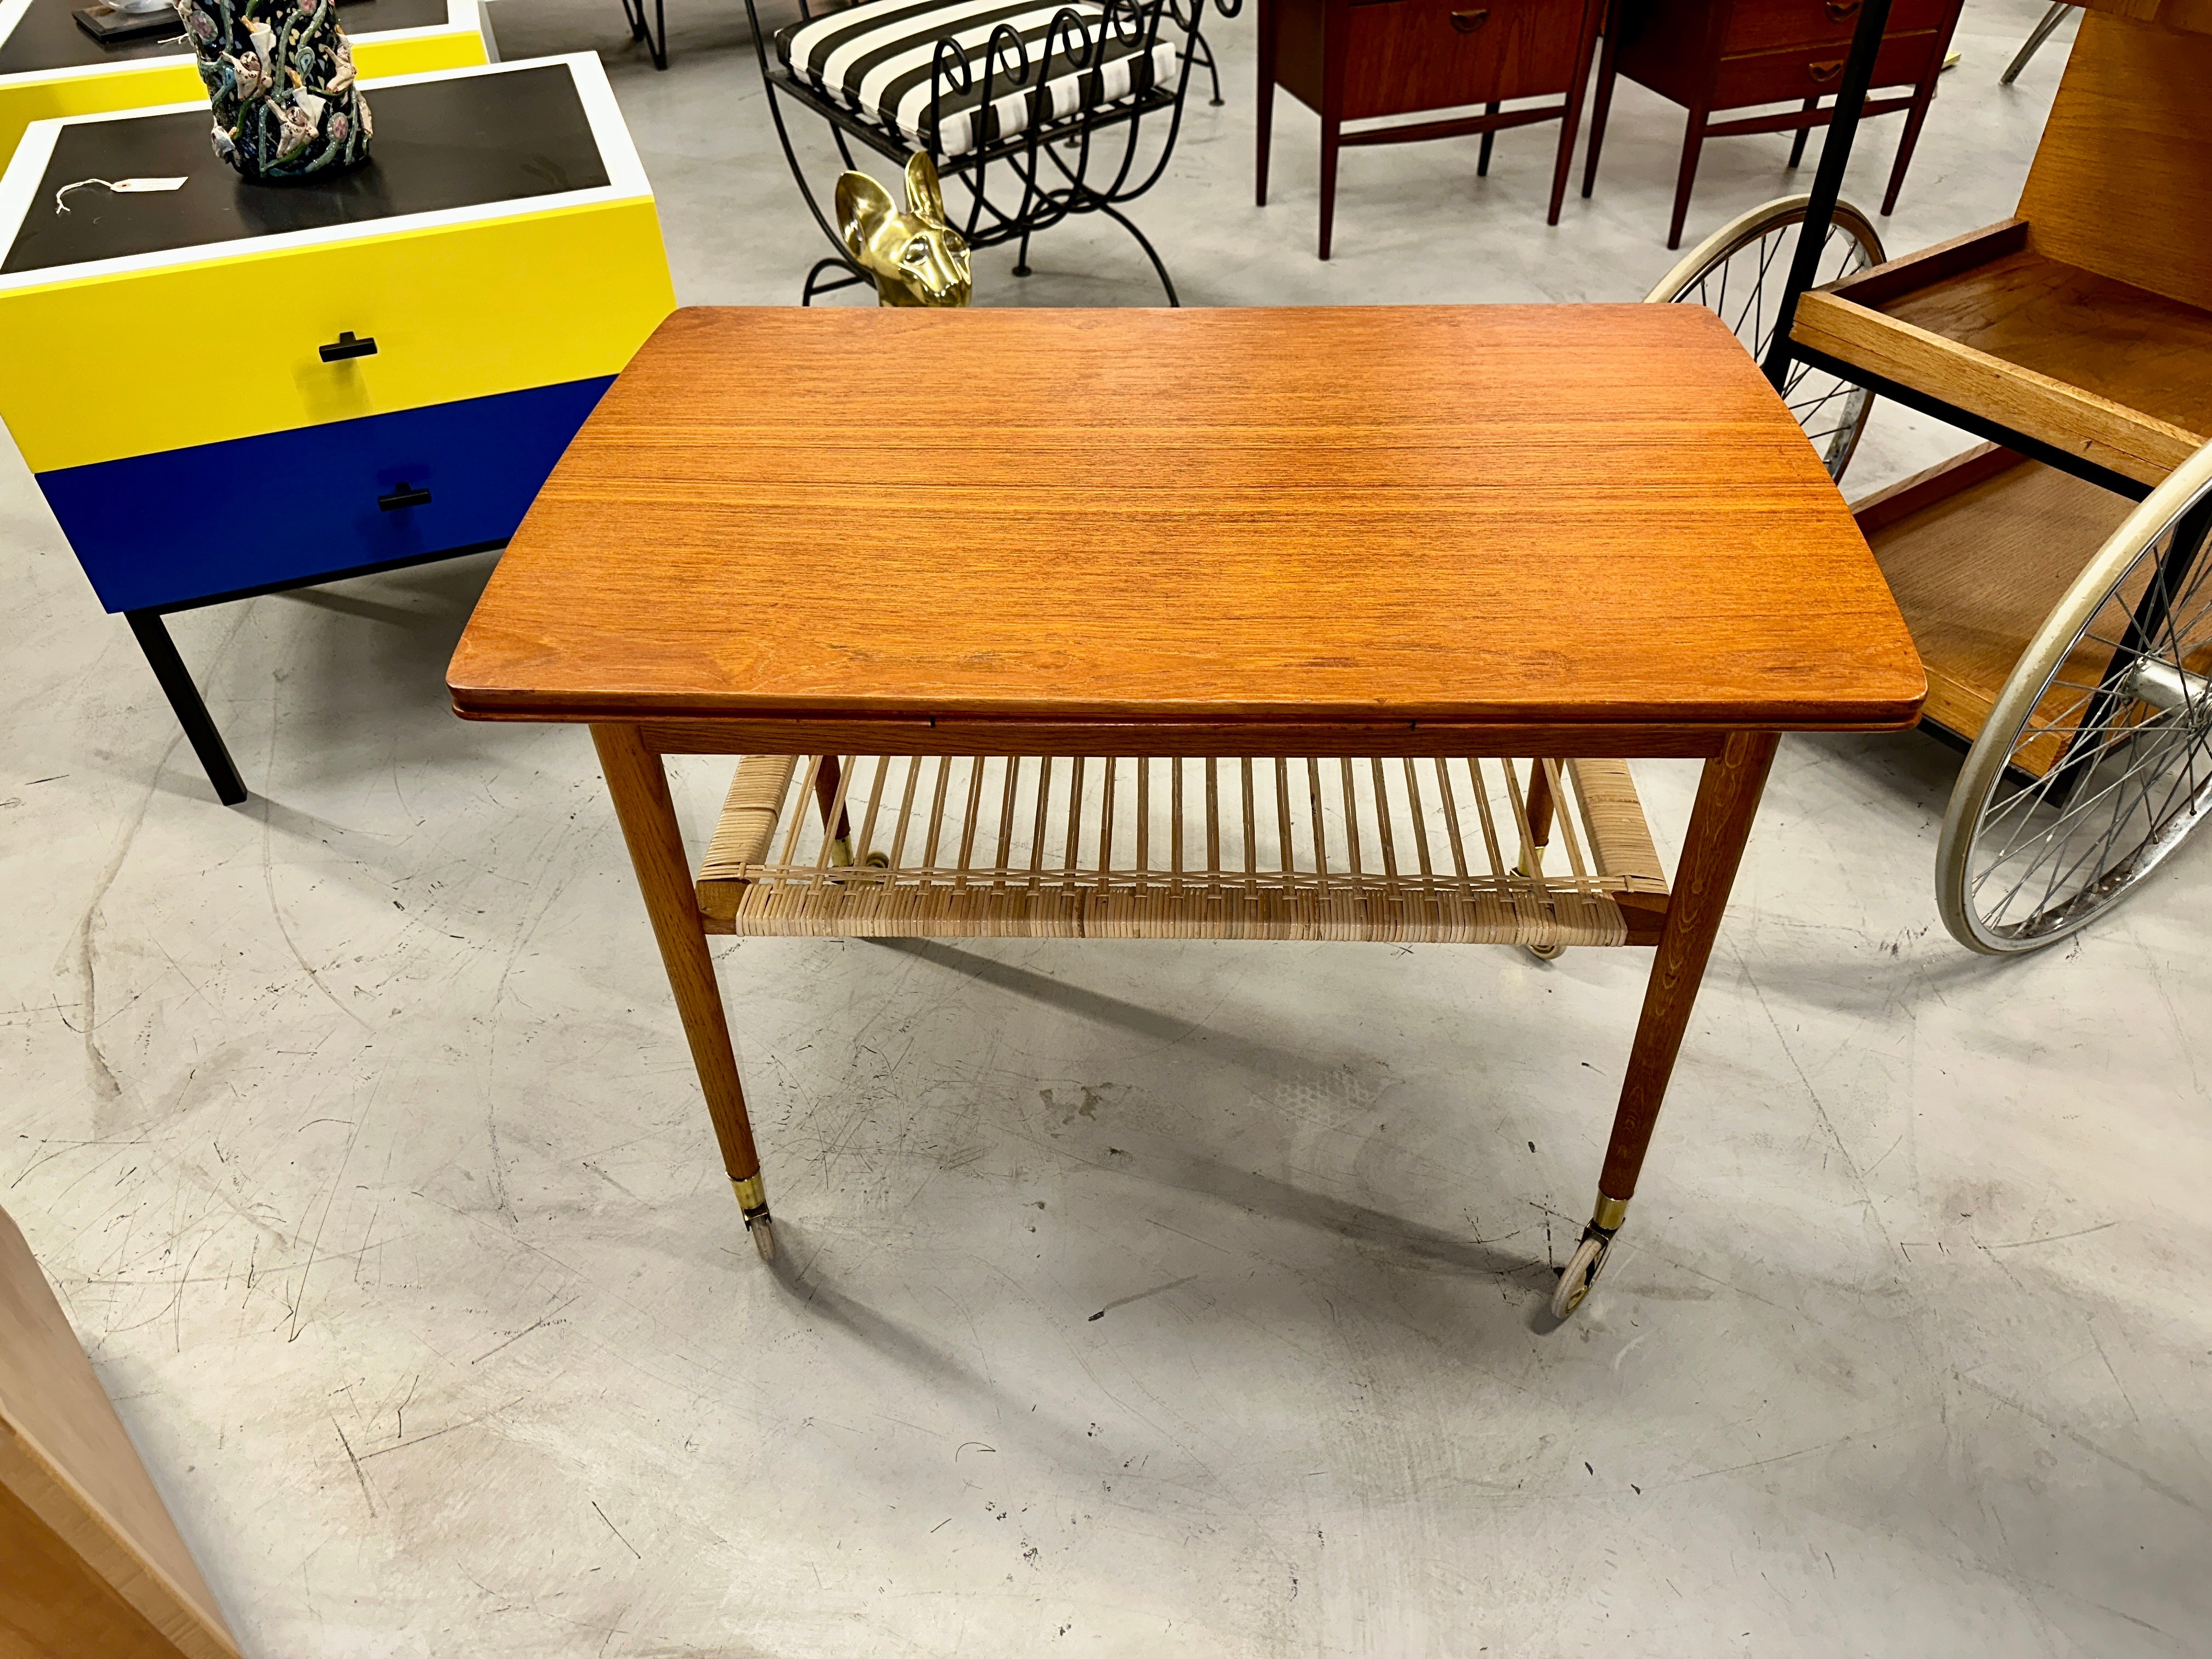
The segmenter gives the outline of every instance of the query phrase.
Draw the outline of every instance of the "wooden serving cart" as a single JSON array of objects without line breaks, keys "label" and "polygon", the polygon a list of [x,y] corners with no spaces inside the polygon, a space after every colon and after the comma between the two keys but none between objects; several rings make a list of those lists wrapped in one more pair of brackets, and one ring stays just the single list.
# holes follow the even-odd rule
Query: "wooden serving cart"
[{"label": "wooden serving cart", "polygon": [[[1886,259],[1858,212],[1837,199],[1857,120],[1838,114],[1811,195],[1754,211],[1686,259],[1651,298],[1702,300],[1731,320],[1840,477],[1874,397],[1887,398],[1982,437],[1984,444],[1860,503],[1856,510],[1925,660],[1931,685],[1923,724],[1969,751],[1938,852],[1938,897],[1947,926],[1969,948],[1993,953],[2033,950],[2067,935],[2126,894],[2212,809],[2212,563],[2201,556],[2212,519],[2212,123],[2203,117],[2203,88],[2212,82],[2212,4],[2206,0],[2092,0],[2014,216],[1906,258]],[[1891,2],[1866,0],[1838,100],[1838,112],[1860,109]],[[1784,283],[1763,284],[1782,238],[1794,243]],[[1723,300],[1729,272],[1754,271]]]}]

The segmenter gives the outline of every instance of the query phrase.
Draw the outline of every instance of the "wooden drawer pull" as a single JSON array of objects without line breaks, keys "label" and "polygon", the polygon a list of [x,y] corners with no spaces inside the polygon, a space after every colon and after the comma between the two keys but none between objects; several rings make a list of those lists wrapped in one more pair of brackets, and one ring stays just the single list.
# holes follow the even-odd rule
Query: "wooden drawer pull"
[{"label": "wooden drawer pull", "polygon": [[1839,22],[1850,17],[1859,9],[1861,0],[1826,0],[1825,9],[1832,21]]},{"label": "wooden drawer pull", "polygon": [[1449,14],[1452,28],[1463,34],[1472,34],[1486,23],[1490,14],[1487,9],[1455,11]]},{"label": "wooden drawer pull", "polygon": [[1808,74],[1816,83],[1825,83],[1835,78],[1845,66],[1841,60],[1821,63],[1812,63],[1808,65]]}]

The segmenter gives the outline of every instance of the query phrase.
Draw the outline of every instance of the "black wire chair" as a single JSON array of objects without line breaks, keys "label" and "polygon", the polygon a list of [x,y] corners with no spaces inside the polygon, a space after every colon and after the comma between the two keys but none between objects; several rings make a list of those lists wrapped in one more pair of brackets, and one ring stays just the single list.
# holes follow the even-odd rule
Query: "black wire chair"
[{"label": "black wire chair", "polygon": [[[846,169],[858,169],[854,142],[884,155],[899,169],[918,149],[929,152],[943,182],[950,217],[973,250],[1018,243],[1014,276],[1027,277],[1031,237],[1082,214],[1100,214],[1124,228],[1148,258],[1172,307],[1181,303],[1165,264],[1141,230],[1120,210],[1156,185],[1174,151],[1191,70],[1202,64],[1213,77],[1213,103],[1220,103],[1218,70],[1199,27],[1209,0],[1105,0],[1085,12],[1062,4],[1040,40],[1000,22],[978,52],[948,33],[933,43],[924,135],[943,135],[962,109],[972,112],[964,130],[981,137],[955,155],[821,88],[783,64],[752,0],[745,0],[769,107],[787,161],[811,212],[835,252],[809,270],[800,301],[873,281],[850,257],[793,149],[782,102],[788,100],[826,121]],[[1056,113],[1047,88],[1068,77],[1099,74],[1110,46],[1149,59],[1163,39],[1175,46],[1176,72],[1111,101],[1084,98],[1072,112]],[[1030,119],[1019,131],[999,137],[991,112],[1016,94],[1028,96]],[[799,25],[850,9],[799,0]],[[1142,137],[1163,121],[1166,132],[1147,162]],[[1238,15],[1243,0],[1210,0],[1224,19]]]}]

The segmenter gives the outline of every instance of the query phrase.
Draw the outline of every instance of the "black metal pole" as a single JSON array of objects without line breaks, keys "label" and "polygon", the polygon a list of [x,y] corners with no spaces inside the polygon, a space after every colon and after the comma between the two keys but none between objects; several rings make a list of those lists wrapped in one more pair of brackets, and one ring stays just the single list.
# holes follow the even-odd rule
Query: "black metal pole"
[{"label": "black metal pole", "polygon": [[247,792],[191,675],[183,662],[158,611],[131,611],[125,614],[185,732],[191,742],[221,802],[227,805],[237,805],[247,799]]},{"label": "black metal pole", "polygon": [[1762,368],[1778,392],[1784,387],[1790,361],[1790,333],[1798,298],[1813,284],[1829,230],[1890,14],[1892,0],[1864,0],[1838,89],[1800,236],[1790,266],[1774,332]]}]

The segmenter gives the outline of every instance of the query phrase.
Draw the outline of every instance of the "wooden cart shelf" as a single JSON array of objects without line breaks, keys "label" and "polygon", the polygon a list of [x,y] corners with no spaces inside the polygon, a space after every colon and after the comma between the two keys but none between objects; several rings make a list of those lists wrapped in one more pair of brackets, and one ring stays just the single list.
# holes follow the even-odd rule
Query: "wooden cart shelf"
[{"label": "wooden cart shelf", "polygon": [[2212,436],[2212,244],[2205,231],[2212,200],[2212,126],[2203,119],[2203,88],[2212,81],[2212,4],[2188,7],[2166,6],[2154,23],[2094,10],[2087,15],[2014,218],[1804,295],[1790,331],[1794,343],[1981,423],[1985,436],[2013,435],[2148,488]]},{"label": "wooden cart shelf", "polygon": [[696,886],[707,932],[774,936],[1146,938],[1517,944],[1539,947],[1653,942],[1666,907],[1668,885],[1628,769],[1622,761],[1125,759],[750,756],[740,763]]},{"label": "wooden cart shelf", "polygon": [[[1929,680],[1924,719],[1966,740],[1978,737],[2027,644],[2100,546],[2130,511],[2128,501],[2084,481],[1986,443],[1861,502],[1853,509],[1914,637]],[[2021,750],[2015,763],[2039,776],[2056,761],[2061,744],[2057,738]],[[2090,644],[2065,680],[2095,684],[2104,671],[2109,652]],[[2070,706],[2077,696],[2061,688],[2049,698],[2053,716]]]},{"label": "wooden cart shelf", "polygon": [[2038,246],[2028,222],[2013,219],[1804,295],[1792,336],[1802,344],[2094,462],[2145,484],[2154,484],[2212,435],[2212,313],[2053,257]]}]

